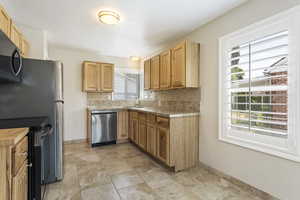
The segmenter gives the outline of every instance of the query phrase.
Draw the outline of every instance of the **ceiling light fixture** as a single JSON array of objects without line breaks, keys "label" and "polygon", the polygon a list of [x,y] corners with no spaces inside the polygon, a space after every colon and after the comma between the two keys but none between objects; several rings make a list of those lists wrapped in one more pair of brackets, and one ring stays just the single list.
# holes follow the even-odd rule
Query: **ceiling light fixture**
[{"label": "ceiling light fixture", "polygon": [[119,23],[120,19],[120,15],[117,13],[113,11],[105,10],[98,12],[98,17],[100,21],[101,22],[105,24],[115,24]]},{"label": "ceiling light fixture", "polygon": [[132,56],[129,58],[133,61],[139,61],[140,59],[140,57],[136,56]]}]

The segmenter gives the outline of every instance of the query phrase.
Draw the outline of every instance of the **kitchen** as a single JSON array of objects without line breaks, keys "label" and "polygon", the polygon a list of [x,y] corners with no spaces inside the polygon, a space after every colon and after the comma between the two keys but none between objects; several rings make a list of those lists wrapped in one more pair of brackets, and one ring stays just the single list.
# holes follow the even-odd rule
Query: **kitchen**
[{"label": "kitchen", "polygon": [[[159,7],[150,2],[143,1],[128,3],[118,1],[64,2],[57,1],[25,2],[2,0],[0,4],[1,56],[11,57],[14,50],[18,50],[11,59],[15,77],[6,72],[5,60],[1,59],[0,134],[1,158],[0,199],[88,199],[296,199],[300,196],[298,189],[300,169],[297,129],[297,95],[293,95],[294,88],[298,88],[297,78],[289,75],[298,73],[297,68],[287,63],[298,63],[297,55],[298,29],[295,25],[299,10],[298,0],[278,1],[275,5],[271,0],[231,1],[214,0],[210,2],[180,1],[165,1]],[[172,4],[173,8],[167,11],[163,7]],[[257,68],[251,69],[251,63],[257,62]],[[246,134],[245,127],[249,129],[254,136]],[[231,91],[232,98],[228,98],[226,91]],[[229,62],[231,70],[224,72]],[[247,94],[252,99],[249,103],[246,98]],[[18,66],[23,66],[18,74]]]}]

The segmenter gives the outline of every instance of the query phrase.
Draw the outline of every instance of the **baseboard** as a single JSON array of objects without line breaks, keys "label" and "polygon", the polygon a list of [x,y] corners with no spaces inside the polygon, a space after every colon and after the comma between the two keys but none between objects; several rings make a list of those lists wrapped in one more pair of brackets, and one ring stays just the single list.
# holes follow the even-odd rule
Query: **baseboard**
[{"label": "baseboard", "polygon": [[77,140],[72,140],[64,141],[64,144],[74,144],[87,143],[87,139],[75,139]]},{"label": "baseboard", "polygon": [[199,162],[199,167],[201,167],[214,174],[244,189],[251,192],[253,194],[265,200],[279,200],[279,199],[265,192],[250,185],[242,181],[231,176],[227,175],[222,172],[207,165],[201,162]]}]

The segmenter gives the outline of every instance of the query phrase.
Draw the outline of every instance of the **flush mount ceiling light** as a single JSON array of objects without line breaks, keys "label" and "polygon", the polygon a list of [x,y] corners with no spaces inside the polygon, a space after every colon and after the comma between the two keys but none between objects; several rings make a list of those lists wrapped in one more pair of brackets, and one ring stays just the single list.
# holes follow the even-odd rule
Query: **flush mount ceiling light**
[{"label": "flush mount ceiling light", "polygon": [[118,24],[120,20],[120,16],[117,12],[106,10],[102,10],[104,11],[100,11],[98,14],[99,21],[105,24]]},{"label": "flush mount ceiling light", "polygon": [[136,56],[132,56],[129,58],[133,61],[139,61],[140,59],[140,57]]}]

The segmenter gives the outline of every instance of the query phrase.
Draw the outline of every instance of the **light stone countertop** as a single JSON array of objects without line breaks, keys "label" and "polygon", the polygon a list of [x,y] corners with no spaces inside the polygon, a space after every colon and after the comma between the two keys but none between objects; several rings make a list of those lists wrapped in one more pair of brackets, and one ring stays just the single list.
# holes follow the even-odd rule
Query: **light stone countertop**
[{"label": "light stone countertop", "polygon": [[116,112],[124,110],[129,110],[143,112],[156,114],[163,117],[168,117],[172,118],[181,117],[196,116],[200,115],[200,112],[194,111],[172,111],[164,109],[159,108],[141,107],[103,107],[92,106],[88,107],[88,110],[92,112],[99,111],[114,111]]}]

